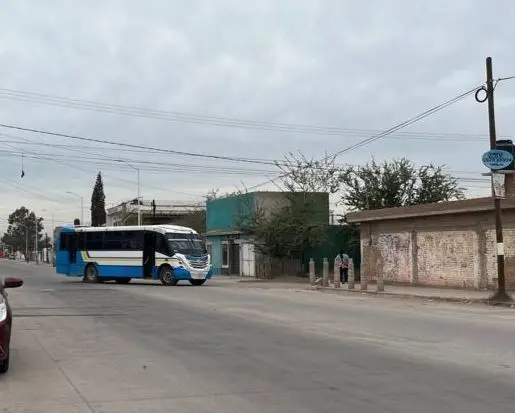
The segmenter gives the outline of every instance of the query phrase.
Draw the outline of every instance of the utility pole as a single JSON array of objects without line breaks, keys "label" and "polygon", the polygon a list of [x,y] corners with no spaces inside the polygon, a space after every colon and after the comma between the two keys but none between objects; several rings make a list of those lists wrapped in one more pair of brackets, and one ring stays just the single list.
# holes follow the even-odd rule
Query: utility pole
[{"label": "utility pole", "polygon": [[49,262],[49,238],[47,232],[45,232],[45,242],[46,256],[45,260],[48,265]]},{"label": "utility pole", "polygon": [[38,220],[36,215],[35,222],[35,263],[38,264]]},{"label": "utility pole", "polygon": [[138,207],[138,226],[141,226],[141,208],[140,189],[140,172],[139,168],[136,168],[137,174],[137,189]]},{"label": "utility pole", "polygon": [[81,225],[84,225],[84,211],[83,198],[84,197],[80,196],[81,204]]},{"label": "utility pole", "polygon": [[28,228],[25,225],[26,239],[25,257],[26,262],[29,262],[28,254],[29,244]]},{"label": "utility pole", "polygon": [[70,191],[66,191],[67,194],[71,194],[80,199],[81,211],[81,225],[84,225],[84,212],[83,197],[80,195],[74,192]]},{"label": "utility pole", "polygon": [[142,220],[141,207],[140,186],[140,169],[136,167],[127,161],[123,159],[116,159],[117,163],[118,162],[124,163],[137,172],[137,212],[138,226],[141,226]]},{"label": "utility pole", "polygon": [[[496,247],[498,282],[497,292],[490,298],[495,301],[511,301],[511,297],[506,293],[505,270],[505,259],[504,252],[503,231],[501,202],[501,198],[494,194],[495,221],[496,237]],[[486,62],[486,97],[488,105],[489,130],[490,144],[490,149],[493,150],[496,148],[496,132],[495,119],[494,96],[494,81],[493,76],[492,61],[491,57],[487,57]]]}]

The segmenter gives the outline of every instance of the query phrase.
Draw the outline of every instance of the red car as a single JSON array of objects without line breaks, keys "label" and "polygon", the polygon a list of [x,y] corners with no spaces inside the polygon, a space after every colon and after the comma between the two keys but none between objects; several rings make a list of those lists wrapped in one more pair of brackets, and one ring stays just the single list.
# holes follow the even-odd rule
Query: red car
[{"label": "red car", "polygon": [[12,321],[12,315],[7,298],[7,293],[4,289],[21,287],[23,285],[23,281],[13,277],[8,277],[2,282],[0,282],[0,374],[6,373],[9,368],[9,352]]}]

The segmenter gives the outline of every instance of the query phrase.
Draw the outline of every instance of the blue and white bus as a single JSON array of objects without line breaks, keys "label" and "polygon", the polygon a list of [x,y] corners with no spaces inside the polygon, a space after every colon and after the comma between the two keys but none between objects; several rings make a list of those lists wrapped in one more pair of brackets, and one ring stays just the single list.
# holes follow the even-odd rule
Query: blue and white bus
[{"label": "blue and white bus", "polygon": [[182,280],[186,280],[195,286],[199,286],[212,276],[210,257],[206,249],[205,239],[194,230],[186,227],[170,225],[95,227],[64,226],[56,238],[56,272],[71,277],[82,277],[84,282],[93,283],[113,280],[119,283],[128,283],[133,279],[159,280],[165,285],[175,285]]}]

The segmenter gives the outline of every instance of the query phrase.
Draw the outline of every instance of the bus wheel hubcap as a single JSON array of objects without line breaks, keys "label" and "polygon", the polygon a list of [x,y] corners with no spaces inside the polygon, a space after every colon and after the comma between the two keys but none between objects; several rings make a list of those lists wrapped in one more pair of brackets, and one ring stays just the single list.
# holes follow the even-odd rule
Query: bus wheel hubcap
[{"label": "bus wheel hubcap", "polygon": [[168,283],[172,282],[172,274],[170,270],[166,270],[164,273],[164,280]]},{"label": "bus wheel hubcap", "polygon": [[95,280],[96,278],[96,271],[94,267],[90,267],[89,269],[88,267],[88,273],[87,271],[88,279],[91,280]]}]

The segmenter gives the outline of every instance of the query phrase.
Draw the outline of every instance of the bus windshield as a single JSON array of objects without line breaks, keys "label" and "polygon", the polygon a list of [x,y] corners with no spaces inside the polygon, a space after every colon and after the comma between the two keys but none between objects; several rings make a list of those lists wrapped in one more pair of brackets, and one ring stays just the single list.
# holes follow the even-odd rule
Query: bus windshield
[{"label": "bus windshield", "polygon": [[207,253],[205,240],[200,235],[196,234],[170,233],[166,233],[166,237],[169,245],[172,250],[179,253],[186,255],[201,255]]}]

